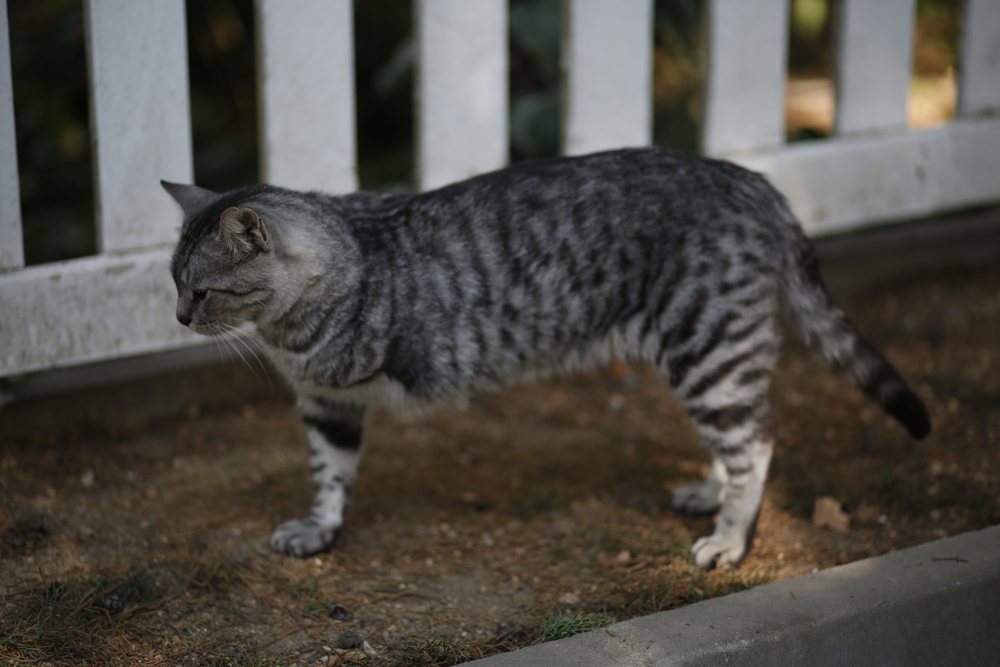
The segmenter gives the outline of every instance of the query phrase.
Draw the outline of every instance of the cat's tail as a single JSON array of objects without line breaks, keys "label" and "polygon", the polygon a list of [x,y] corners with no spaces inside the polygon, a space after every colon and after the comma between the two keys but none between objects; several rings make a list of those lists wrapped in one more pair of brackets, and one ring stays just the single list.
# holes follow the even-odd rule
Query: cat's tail
[{"label": "cat's tail", "polygon": [[834,303],[821,278],[817,256],[811,242],[803,236],[796,225],[793,250],[787,258],[781,279],[788,318],[795,329],[809,346],[819,351],[832,368],[842,372],[851,382],[882,407],[885,412],[900,422],[914,438],[923,439],[931,430],[930,418],[925,406],[897,371],[872,344],[867,341]]}]

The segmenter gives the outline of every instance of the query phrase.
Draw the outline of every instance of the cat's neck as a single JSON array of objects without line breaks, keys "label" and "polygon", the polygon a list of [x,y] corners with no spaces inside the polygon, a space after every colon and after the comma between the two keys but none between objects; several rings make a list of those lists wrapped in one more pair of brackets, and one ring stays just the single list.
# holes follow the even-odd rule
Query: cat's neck
[{"label": "cat's neck", "polygon": [[315,381],[330,387],[349,387],[368,380],[378,374],[385,360],[388,333],[392,320],[391,282],[386,274],[386,268],[370,262],[356,262],[350,266],[338,261],[335,267],[306,281],[302,290],[287,309],[272,320],[258,325],[262,338],[275,350],[274,360],[288,373],[301,381]]}]

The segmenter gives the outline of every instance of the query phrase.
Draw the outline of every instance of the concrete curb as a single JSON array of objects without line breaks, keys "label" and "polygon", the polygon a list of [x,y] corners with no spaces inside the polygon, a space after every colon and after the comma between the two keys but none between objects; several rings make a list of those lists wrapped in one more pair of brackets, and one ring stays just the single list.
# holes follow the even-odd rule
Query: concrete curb
[{"label": "concrete curb", "polygon": [[1000,525],[908,549],[736,593],[674,610],[633,619],[565,640],[555,641],[468,663],[470,667],[521,667],[540,665],[548,667],[604,667],[624,665],[701,667],[711,665],[755,666],[774,665],[833,666],[1000,665]]}]

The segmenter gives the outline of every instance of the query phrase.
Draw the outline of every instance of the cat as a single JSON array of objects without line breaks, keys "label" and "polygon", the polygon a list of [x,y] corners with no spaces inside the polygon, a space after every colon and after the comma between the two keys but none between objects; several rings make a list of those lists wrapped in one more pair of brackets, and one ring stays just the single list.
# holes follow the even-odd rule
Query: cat
[{"label": "cat", "polygon": [[177,319],[197,333],[220,336],[241,322],[253,322],[273,364],[284,373],[296,394],[306,428],[315,501],[308,517],[279,525],[270,542],[275,551],[303,557],[330,549],[339,535],[355,481],[367,405],[424,405],[558,372],[568,372],[619,358],[654,363],[671,386],[714,456],[707,479],[683,485],[672,493],[673,507],[689,514],[719,513],[714,532],[693,544],[693,560],[704,569],[724,562],[738,567],[752,543],[773,445],[765,429],[769,381],[779,350],[778,315],[782,311],[800,337],[918,439],[930,433],[929,413],[899,374],[836,307],[822,283],[815,251],[780,194],[763,177],[731,163],[667,149],[646,148],[527,162],[421,194],[353,193],[338,197],[259,184],[220,194],[194,186],[162,183],[183,210],[183,226],[170,268],[178,290]]}]

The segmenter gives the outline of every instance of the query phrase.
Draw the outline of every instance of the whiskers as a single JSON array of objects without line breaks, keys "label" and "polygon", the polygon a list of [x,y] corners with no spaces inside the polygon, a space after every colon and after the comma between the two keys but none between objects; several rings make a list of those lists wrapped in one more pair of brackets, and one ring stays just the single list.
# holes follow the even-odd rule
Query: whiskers
[{"label": "whiskers", "polygon": [[[273,386],[266,366],[259,357],[268,355],[262,342],[253,334],[228,323],[219,322],[220,329],[215,337],[216,342],[221,341],[219,348],[234,351],[259,381],[260,377],[253,366],[243,353],[245,351],[256,361],[273,391]],[[222,342],[228,347],[223,348]]]}]

